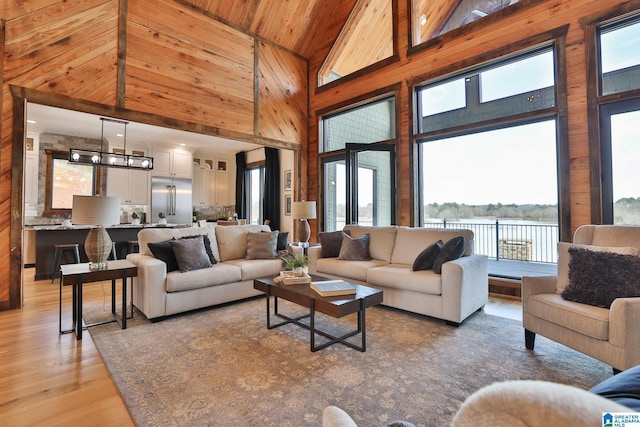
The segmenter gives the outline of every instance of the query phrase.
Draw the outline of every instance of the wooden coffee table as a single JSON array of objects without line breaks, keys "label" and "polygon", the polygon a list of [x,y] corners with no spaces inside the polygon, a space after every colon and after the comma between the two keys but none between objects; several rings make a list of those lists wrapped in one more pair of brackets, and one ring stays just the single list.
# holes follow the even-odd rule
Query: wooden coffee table
[{"label": "wooden coffee table", "polygon": [[[310,284],[287,285],[274,283],[273,278],[263,278],[254,280],[254,288],[266,293],[267,328],[272,329],[286,324],[293,323],[310,331],[310,348],[312,353],[335,343],[340,343],[363,352],[366,352],[366,330],[365,309],[381,303],[383,299],[383,291],[365,286],[354,284],[357,291],[355,295],[328,297],[322,297],[310,289]],[[339,337],[334,336],[315,327],[315,317],[316,311],[337,318],[356,313],[358,317],[358,326],[356,330]],[[309,314],[293,318],[278,312],[278,297],[309,309]],[[271,323],[270,297],[274,297],[274,315],[285,320],[276,324]],[[357,334],[361,334],[361,346],[351,343],[345,340]],[[315,341],[316,333],[328,339],[328,341],[316,346]],[[312,281],[331,280],[322,277],[312,276]],[[300,321],[309,317],[309,325]]]}]

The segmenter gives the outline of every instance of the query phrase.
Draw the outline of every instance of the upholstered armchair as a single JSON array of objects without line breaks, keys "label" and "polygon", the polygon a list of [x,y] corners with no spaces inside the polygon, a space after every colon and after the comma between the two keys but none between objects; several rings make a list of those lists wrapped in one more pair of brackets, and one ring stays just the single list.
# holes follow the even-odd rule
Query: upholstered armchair
[{"label": "upholstered armchair", "polygon": [[[619,297],[622,288],[631,282],[632,295],[640,277],[640,260],[637,256],[640,248],[640,226],[584,225],[575,230],[573,243],[558,243],[558,276],[522,277],[523,322],[526,348],[533,351],[536,333],[542,335],[612,366],[614,373],[640,364],[640,297]],[[602,304],[603,294],[608,292],[610,300]],[[567,296],[578,300],[586,299],[588,303],[566,300]],[[570,260],[572,269],[570,282],[569,266]]]}]

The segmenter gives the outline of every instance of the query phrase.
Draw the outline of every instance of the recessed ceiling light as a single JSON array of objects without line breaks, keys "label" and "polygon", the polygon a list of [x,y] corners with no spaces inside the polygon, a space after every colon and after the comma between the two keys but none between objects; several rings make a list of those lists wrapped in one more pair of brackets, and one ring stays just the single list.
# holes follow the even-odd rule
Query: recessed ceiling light
[{"label": "recessed ceiling light", "polygon": [[419,21],[421,26],[423,26],[427,23],[427,19],[426,15],[422,14],[424,15],[421,15]]},{"label": "recessed ceiling light", "polygon": [[34,120],[29,119],[28,118],[27,123],[32,124],[36,124],[36,121]]},{"label": "recessed ceiling light", "polygon": [[116,134],[117,137],[123,137],[124,135],[120,133]]},{"label": "recessed ceiling light", "polygon": [[184,143],[180,143],[180,146],[186,146],[186,144]]}]

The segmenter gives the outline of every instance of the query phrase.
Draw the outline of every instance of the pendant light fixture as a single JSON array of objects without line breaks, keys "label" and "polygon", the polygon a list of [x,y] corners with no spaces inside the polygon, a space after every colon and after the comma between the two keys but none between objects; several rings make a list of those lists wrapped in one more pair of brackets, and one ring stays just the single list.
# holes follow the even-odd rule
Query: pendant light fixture
[{"label": "pendant light fixture", "polygon": [[[100,118],[101,122],[101,146],[100,151],[90,150],[78,148],[71,148],[69,152],[69,163],[87,164],[99,166],[147,170],[153,170],[153,157],[142,155],[127,154],[126,149],[126,128],[129,122],[107,118]],[[104,152],[104,145],[105,141],[104,132],[104,127],[105,121],[120,124],[124,126],[123,139],[124,143],[122,153]]]}]

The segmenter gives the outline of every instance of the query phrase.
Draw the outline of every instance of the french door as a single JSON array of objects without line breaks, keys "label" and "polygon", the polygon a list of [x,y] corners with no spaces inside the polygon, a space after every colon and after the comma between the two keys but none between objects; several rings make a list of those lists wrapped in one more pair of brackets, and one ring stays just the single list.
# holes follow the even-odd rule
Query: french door
[{"label": "french door", "polygon": [[344,154],[323,158],[323,209],[324,231],[340,230],[347,224],[356,224],[368,226],[392,225],[396,223],[396,195],[395,144],[347,144]]}]

